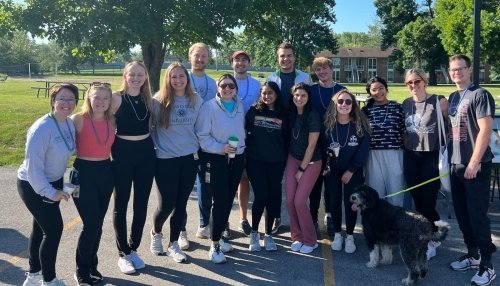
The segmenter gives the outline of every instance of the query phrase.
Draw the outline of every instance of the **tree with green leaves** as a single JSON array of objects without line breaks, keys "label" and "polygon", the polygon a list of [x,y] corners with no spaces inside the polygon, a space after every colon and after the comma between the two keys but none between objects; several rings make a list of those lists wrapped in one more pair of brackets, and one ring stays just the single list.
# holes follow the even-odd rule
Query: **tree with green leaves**
[{"label": "tree with green leaves", "polygon": [[225,38],[232,33],[226,29],[234,27],[239,23],[240,14],[244,12],[244,1],[229,0],[223,1],[214,0],[206,1],[197,1],[193,0],[179,1],[168,0],[136,1],[127,0],[119,1],[105,1],[83,0],[78,1],[64,0],[27,0],[22,19],[26,29],[35,35],[56,40],[60,43],[78,48],[79,53],[88,49],[92,52],[98,51],[105,52],[111,51],[122,52],[128,50],[136,45],[140,45],[144,62],[150,74],[152,87],[155,91],[159,89],[160,73],[166,51],[171,51],[176,54],[187,54],[187,47],[194,42],[202,41],[210,45],[217,45],[217,37]]},{"label": "tree with green leaves", "polygon": [[377,15],[380,19],[382,26],[381,32],[382,34],[382,50],[395,45],[397,42],[396,34],[400,31],[409,23],[415,20],[417,16],[418,7],[414,0],[375,0],[374,3]]},{"label": "tree with green leaves", "polygon": [[429,85],[436,85],[437,82],[435,70],[440,68],[442,64],[446,63],[448,58],[444,49],[440,42],[438,29],[433,24],[429,17],[423,17],[419,16],[416,20],[406,25],[397,35],[397,46],[402,52],[401,61],[395,63],[395,68],[400,71],[404,70],[404,67],[419,67],[429,72]]},{"label": "tree with green leaves", "polygon": [[[436,0],[435,7],[436,16],[434,22],[440,32],[440,37],[444,47],[448,54],[462,53],[471,55],[473,50],[473,1],[467,0]],[[492,65],[496,71],[500,72],[500,2],[497,0],[483,0],[481,15],[481,41],[480,45],[481,53],[481,60]]]},{"label": "tree with green leaves", "polygon": [[13,31],[17,30],[17,25],[15,19],[15,14],[20,8],[19,4],[15,4],[10,0],[0,0],[0,38],[7,36],[12,36]]},{"label": "tree with green leaves", "polygon": [[260,39],[250,36],[245,32],[242,32],[235,34],[234,38],[229,39],[222,42],[219,49],[217,51],[217,59],[219,63],[227,64],[230,62],[230,58],[233,52],[237,50],[245,50],[251,57],[251,63],[253,67],[266,66],[273,66],[276,62],[275,44],[268,39],[261,38]]},{"label": "tree with green leaves", "polygon": [[[271,49],[275,53],[276,46],[283,41],[287,41],[293,44],[297,50],[297,58],[296,65],[302,68],[310,65],[315,54],[325,49],[327,49],[335,53],[338,47],[336,39],[332,35],[332,26],[336,20],[334,12],[335,0],[329,0],[320,1],[314,0],[304,0],[300,1],[290,0],[279,0],[275,1],[261,0],[256,0],[252,1],[248,1],[245,13],[245,17],[241,19],[241,24],[245,27],[244,32],[248,37],[261,42],[266,50]],[[276,63],[276,54],[274,53],[274,65]]]}]

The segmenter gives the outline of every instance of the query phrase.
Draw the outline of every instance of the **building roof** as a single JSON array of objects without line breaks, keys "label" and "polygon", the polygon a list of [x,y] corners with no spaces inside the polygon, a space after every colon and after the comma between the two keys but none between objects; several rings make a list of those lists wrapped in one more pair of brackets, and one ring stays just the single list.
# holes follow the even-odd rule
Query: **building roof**
[{"label": "building roof", "polygon": [[337,53],[334,54],[327,50],[321,52],[316,55],[317,57],[322,56],[329,58],[337,57],[338,58],[386,58],[391,55],[396,48],[389,48],[385,50],[381,50],[380,48],[339,48]]}]

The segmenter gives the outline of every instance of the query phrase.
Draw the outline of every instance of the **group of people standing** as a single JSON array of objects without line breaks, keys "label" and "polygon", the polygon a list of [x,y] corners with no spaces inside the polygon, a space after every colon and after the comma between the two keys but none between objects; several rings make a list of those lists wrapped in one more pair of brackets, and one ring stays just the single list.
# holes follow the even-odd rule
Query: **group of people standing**
[{"label": "group of people standing", "polygon": [[[323,189],[325,205],[325,223],[332,238],[331,249],[355,253],[354,231],[357,215],[348,201],[356,186],[365,183],[376,189],[381,197],[398,206],[410,207],[411,202],[402,195],[392,196],[395,192],[438,176],[438,149],[449,140],[452,194],[458,221],[469,253],[450,265],[455,270],[479,269],[472,281],[492,280],[495,276],[490,255],[495,251],[487,217],[489,178],[492,156],[488,146],[495,103],[487,91],[470,84],[470,59],[460,54],[450,59],[450,75],[460,90],[452,94],[449,99],[426,93],[427,77],[421,69],[410,69],[404,78],[411,96],[401,104],[388,99],[388,84],[383,78],[376,76],[368,81],[366,88],[370,98],[362,109],[358,104],[355,95],[333,80],[333,62],[320,56],[311,65],[319,81],[312,85],[309,75],[295,68],[295,48],[287,42],[277,47],[278,70],[270,75],[263,85],[249,75],[250,57],[245,51],[235,51],[230,59],[234,74],[224,74],[216,82],[205,73],[211,55],[208,46],[198,42],[189,49],[190,72],[178,61],[167,68],[160,90],[153,96],[146,67],[141,62],[133,61],[124,68],[122,86],[114,94],[107,83],[94,83],[87,92],[80,112],[70,117],[79,99],[77,88],[69,83],[58,86],[51,91],[51,112],[36,121],[28,131],[25,159],[18,172],[18,192],[34,218],[30,241],[30,268],[24,285],[65,285],[56,278],[55,265],[58,245],[62,234],[62,220],[58,202],[72,197],[84,224],[77,247],[75,279],[79,285],[94,285],[104,278],[97,268],[97,256],[104,218],[112,193],[114,200],[113,220],[119,257],[118,266],[121,272],[130,274],[146,266],[138,252],[147,216],[147,206],[154,179],[158,190],[158,205],[153,216],[150,249],[153,254],[165,254],[178,263],[188,260],[183,250],[189,249],[186,206],[191,192],[196,186],[200,215],[196,237],[211,240],[208,256],[215,263],[226,263],[225,253],[234,250],[229,241],[231,234],[228,221],[234,198],[237,192],[240,206],[240,228],[249,238],[249,251],[277,251],[273,236],[281,225],[282,185],[283,181],[290,226],[292,251],[311,253],[318,245],[318,212]],[[433,224],[440,219],[435,206],[440,183],[431,183],[410,191],[416,208]],[[73,168],[79,179],[79,189],[71,193],[63,191],[63,178],[68,160],[75,151],[77,156]],[[449,136],[441,139],[437,123],[438,107],[446,121],[450,121]],[[134,191],[131,229],[128,235],[126,216],[133,186]],[[251,225],[246,217],[250,183],[254,194]],[[168,218],[170,224],[168,246],[163,248],[163,227]],[[435,256],[439,242],[429,241],[428,258]],[[259,225],[263,214],[265,225],[262,246]],[[342,232],[342,213],[345,217],[345,238]]]}]

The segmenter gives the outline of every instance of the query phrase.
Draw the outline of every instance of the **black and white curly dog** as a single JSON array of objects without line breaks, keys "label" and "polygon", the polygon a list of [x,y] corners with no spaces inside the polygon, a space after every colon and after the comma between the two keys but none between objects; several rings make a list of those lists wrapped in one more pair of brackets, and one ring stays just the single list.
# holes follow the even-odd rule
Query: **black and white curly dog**
[{"label": "black and white curly dog", "polygon": [[[424,278],[428,270],[428,266],[426,253],[429,240],[440,241],[445,239],[449,230],[449,225],[444,222],[438,222],[438,232],[432,232],[431,223],[421,214],[392,205],[386,201],[379,198],[377,191],[363,184],[357,188],[355,193],[351,195],[350,203],[353,203],[353,210],[360,209],[362,218],[363,231],[370,252],[369,256],[370,260],[366,265],[371,268],[377,267],[378,264],[392,264],[392,251],[391,246],[399,245],[402,258],[408,269],[408,277],[402,280],[403,285],[415,285],[419,279]],[[379,250],[381,253],[382,259],[380,259]]]}]

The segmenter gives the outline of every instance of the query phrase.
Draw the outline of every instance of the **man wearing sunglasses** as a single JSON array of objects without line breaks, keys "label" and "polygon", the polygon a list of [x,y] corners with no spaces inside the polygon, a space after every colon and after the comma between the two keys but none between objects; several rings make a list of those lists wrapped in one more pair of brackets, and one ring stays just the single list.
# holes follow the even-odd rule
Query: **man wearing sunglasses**
[{"label": "man wearing sunglasses", "polygon": [[463,234],[468,253],[450,264],[451,269],[458,271],[463,271],[473,268],[478,270],[471,280],[472,285],[490,285],[496,276],[491,260],[496,248],[492,242],[490,221],[487,215],[489,203],[490,180],[493,155],[489,146],[495,109],[495,103],[491,94],[486,90],[471,83],[471,60],[465,55],[458,54],[451,57],[449,63],[449,74],[458,89],[449,96],[449,115],[451,124],[450,137],[451,141],[448,148],[451,157],[450,176],[453,203],[459,227]]}]

